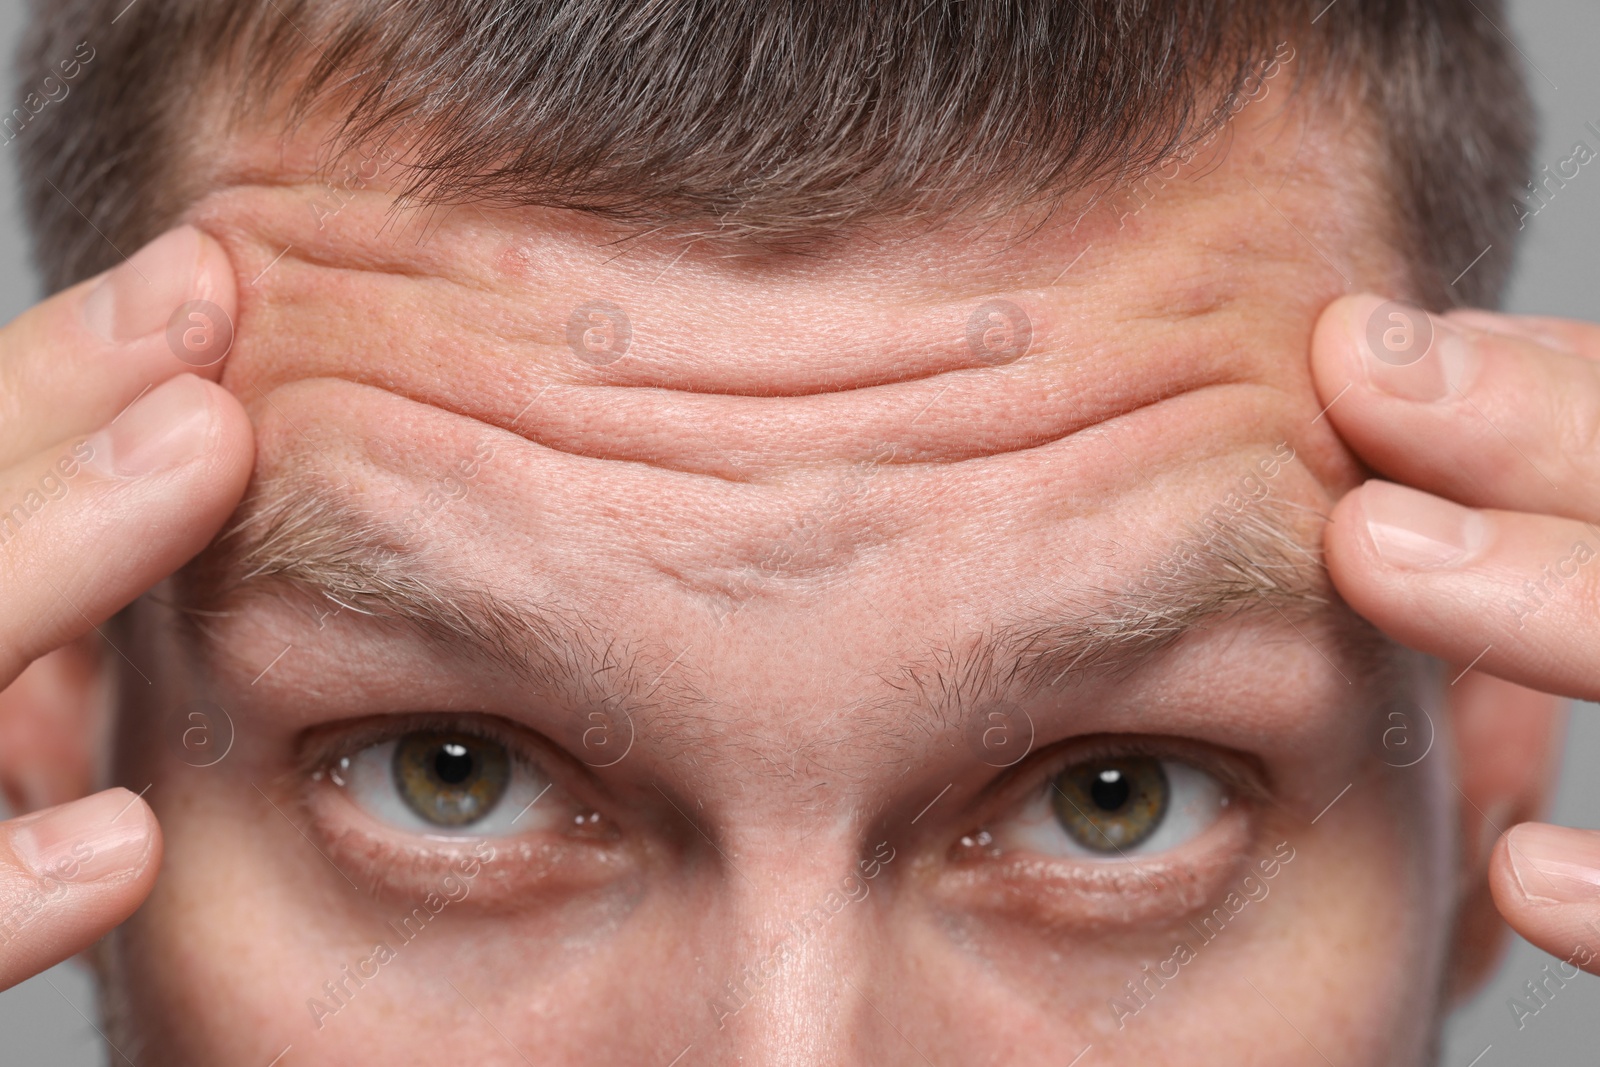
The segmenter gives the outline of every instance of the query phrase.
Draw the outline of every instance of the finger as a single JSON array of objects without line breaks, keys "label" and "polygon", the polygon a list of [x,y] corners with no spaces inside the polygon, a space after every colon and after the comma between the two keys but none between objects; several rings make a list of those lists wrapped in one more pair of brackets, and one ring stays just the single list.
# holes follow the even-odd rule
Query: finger
[{"label": "finger", "polygon": [[[1437,317],[1368,294],[1335,301],[1323,314],[1314,333],[1312,359],[1314,380],[1336,431],[1366,463],[1389,478],[1472,506],[1557,514],[1589,520],[1600,518],[1600,330],[1573,324],[1558,330],[1547,320],[1503,320],[1484,312]],[[1534,339],[1546,336],[1577,351],[1565,351]],[[1494,321],[1500,330],[1481,328]]]},{"label": "finger", "polygon": [[161,835],[153,814],[143,800],[126,789],[117,788],[0,824],[0,989],[5,989],[85,949],[126,918],[139,906],[154,884],[161,857]]},{"label": "finger", "polygon": [[1523,339],[1559,351],[1600,360],[1600,326],[1578,320],[1529,315],[1515,315],[1470,308],[1448,310],[1443,316],[1446,320],[1483,333]]},{"label": "finger", "polygon": [[1504,834],[1496,845],[1490,868],[1490,887],[1498,911],[1519,935],[1557,958],[1562,965],[1555,971],[1559,979],[1571,980],[1581,970],[1600,974],[1600,833],[1537,823],[1524,823]]},{"label": "finger", "polygon": [[0,466],[8,465],[66,436],[85,434],[110,421],[140,393],[185,371],[216,380],[231,339],[236,297],[232,267],[220,244],[191,226],[183,226],[156,239],[117,268],[62,292],[25,312],[0,331]]},{"label": "finger", "polygon": [[1443,498],[1375,479],[1346,495],[1335,508],[1323,540],[1330,579],[1349,606],[1401,643],[1457,664],[1457,672],[1468,666],[1543,692],[1586,699],[1600,698],[1600,670],[1592,654],[1600,634],[1600,535],[1595,526],[1566,519],[1504,511],[1467,509]]},{"label": "finger", "polygon": [[253,457],[251,426],[239,402],[219,386],[185,374],[152,389],[100,433],[49,449],[0,473],[0,685],[6,685],[34,658],[61,645],[98,624],[195,555],[218,530],[244,491]]}]

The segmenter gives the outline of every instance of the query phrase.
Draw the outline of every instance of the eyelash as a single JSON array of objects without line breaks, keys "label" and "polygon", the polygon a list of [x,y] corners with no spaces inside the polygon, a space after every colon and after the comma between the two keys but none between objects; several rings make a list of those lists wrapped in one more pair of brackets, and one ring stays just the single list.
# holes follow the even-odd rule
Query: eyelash
[{"label": "eyelash", "polygon": [[1071,765],[1105,759],[1145,757],[1187,764],[1216,778],[1235,800],[1261,805],[1273,803],[1272,783],[1257,760],[1198,742],[1151,735],[1094,735],[1070,740],[1040,752],[994,782],[979,801],[979,822],[1008,804],[1013,806]]},{"label": "eyelash", "polygon": [[[1064,927],[1113,927],[1180,916],[1210,899],[1248,851],[1258,813],[1273,802],[1270,780],[1254,759],[1196,742],[1152,736],[1101,735],[1062,743],[1005,772],[981,793],[965,823],[969,834],[1018,811],[1068,767],[1087,761],[1144,757],[1184,764],[1213,776],[1230,802],[1215,824],[1165,853],[1132,857],[1087,858],[1010,849],[964,848],[959,837],[946,850],[946,887],[974,906],[1011,914],[1030,914],[1032,923]],[[515,726],[488,716],[419,713],[370,719],[319,730],[302,738],[296,761],[311,819],[340,867],[356,867],[378,895],[406,896],[435,881],[486,841],[500,860],[484,865],[485,880],[496,888],[475,897],[476,908],[523,908],[542,890],[562,894],[597,889],[627,879],[627,857],[643,858],[614,828],[539,829],[503,836],[424,836],[382,822],[335,785],[330,773],[341,759],[421,731],[463,734],[507,748],[513,759],[545,778],[569,810],[597,812],[601,805],[585,803],[592,788],[562,754]]]},{"label": "eyelash", "polygon": [[[419,713],[391,715],[335,724],[307,734],[301,741],[296,761],[298,774],[312,778],[324,774],[342,757],[354,754],[374,745],[396,740],[412,732],[436,731],[466,734],[477,739],[504,745],[515,754],[522,754],[530,747],[508,726],[493,725],[483,717],[466,714]],[[542,761],[529,758],[531,765],[542,768]]]},{"label": "eyelash", "polygon": [[586,803],[587,782],[558,755],[517,727],[486,716],[418,713],[369,719],[321,729],[303,737],[296,755],[296,775],[311,822],[341,871],[351,867],[377,896],[405,899],[430,886],[473,855],[482,858],[485,845],[494,860],[484,862],[478,881],[493,888],[473,896],[473,908],[525,907],[541,891],[565,893],[598,888],[626,873],[627,845],[609,822],[588,818],[577,820],[566,830],[532,827],[526,832],[501,836],[421,834],[385,823],[354,800],[332,775],[340,760],[415,733],[436,731],[463,735],[505,747],[513,760],[551,782],[550,794],[540,804],[561,804],[572,815],[593,815],[599,808]]},{"label": "eyelash", "polygon": [[[1247,856],[1262,814],[1275,805],[1270,780],[1256,760],[1200,743],[1160,737],[1099,735],[1070,741],[1039,754],[992,784],[978,802],[967,832],[950,845],[945,890],[968,906],[1003,916],[1028,916],[1031,924],[1083,930],[1108,929],[1177,919],[1212,899]],[[990,825],[1021,810],[1067,767],[1088,761],[1145,757],[1184,764],[1216,777],[1229,801],[1218,821],[1191,840],[1160,854],[1087,859],[1069,855],[1047,855],[1021,849],[997,849],[969,844]]]}]

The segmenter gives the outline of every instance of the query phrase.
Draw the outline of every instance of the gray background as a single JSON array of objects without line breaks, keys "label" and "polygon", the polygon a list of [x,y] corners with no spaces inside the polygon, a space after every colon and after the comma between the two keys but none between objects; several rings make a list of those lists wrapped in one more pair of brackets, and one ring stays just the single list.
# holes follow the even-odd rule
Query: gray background
[{"label": "gray background", "polygon": [[[1508,1067],[1595,1063],[1600,1036],[1600,980],[1585,976],[1561,990],[1552,1003],[1518,1031],[1506,1001],[1551,958],[1518,940],[1493,982],[1450,1021],[1443,1063],[1449,1067]],[[1600,5],[1590,0],[1511,0],[1511,25],[1502,28],[1517,40],[1530,65],[1529,76],[1544,122],[1536,164],[1552,164],[1568,155],[1575,140],[1595,141],[1583,127],[1586,121],[1600,122]],[[1600,256],[1600,178],[1585,170],[1530,223],[1510,301],[1511,310],[1600,320]],[[94,1017],[92,986],[82,969],[70,962],[0,994],[0,1064],[88,1067],[107,1062],[90,1020]],[[1600,828],[1600,706],[1576,706],[1553,821]],[[10,161],[0,161],[0,321],[7,321],[36,298],[36,288],[27,261]],[[10,58],[22,23],[21,0],[0,0],[0,57]]]}]

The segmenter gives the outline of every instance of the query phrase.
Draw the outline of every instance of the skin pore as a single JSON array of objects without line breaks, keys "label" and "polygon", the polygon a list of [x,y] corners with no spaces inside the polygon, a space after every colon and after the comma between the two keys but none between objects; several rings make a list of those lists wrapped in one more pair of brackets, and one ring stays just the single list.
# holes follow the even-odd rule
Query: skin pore
[{"label": "skin pore", "polygon": [[[240,278],[237,339],[220,380],[252,413],[259,447],[252,523],[137,608],[127,650],[153,684],[124,685],[114,739],[115,780],[145,794],[165,830],[166,861],[155,892],[104,953],[118,1041],[162,1062],[391,1062],[432,1054],[485,1062],[952,1063],[1168,1062],[1409,1064],[1422,1061],[1436,1025],[1453,920],[1455,798],[1442,757],[1404,766],[1383,741],[1397,707],[1447,730],[1439,677],[1338,607],[1305,559],[1333,502],[1362,479],[1313,390],[1305,355],[1317,313],[1342,292],[1404,290],[1359,133],[1277,98],[1249,107],[1196,175],[1025,226],[863,236],[803,257],[618,239],[594,220],[475,207],[395,214],[379,182],[330,216],[310,209],[324,188],[273,143],[239,146],[231,176],[188,215],[226,248]],[[512,752],[519,777],[495,835],[420,833],[367,754],[409,734],[457,730]],[[1092,760],[1161,761],[1195,809],[1164,851],[1090,854],[1053,821],[1056,773]],[[1249,518],[1284,566],[1245,583],[1199,530],[1217,505]],[[195,768],[174,741],[194,700],[226,708],[236,735],[225,759]],[[967,338],[973,312],[998,299],[1023,310],[1032,337],[1010,362]],[[572,312],[603,300],[627,316],[626,352],[569,344]],[[1031,739],[1021,760],[976,742],[992,722]],[[430,894],[437,905],[406,941],[395,930]]]}]

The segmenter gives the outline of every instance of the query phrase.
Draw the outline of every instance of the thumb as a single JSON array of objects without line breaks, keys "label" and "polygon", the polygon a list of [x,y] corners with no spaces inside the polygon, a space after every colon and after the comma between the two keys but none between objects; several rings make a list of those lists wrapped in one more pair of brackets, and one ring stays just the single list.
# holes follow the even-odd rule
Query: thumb
[{"label": "thumb", "polygon": [[83,950],[129,916],[146,897],[154,883],[161,855],[161,834],[153,813],[142,799],[126,789],[113,788],[79,800],[0,823],[0,989],[7,988]]}]

